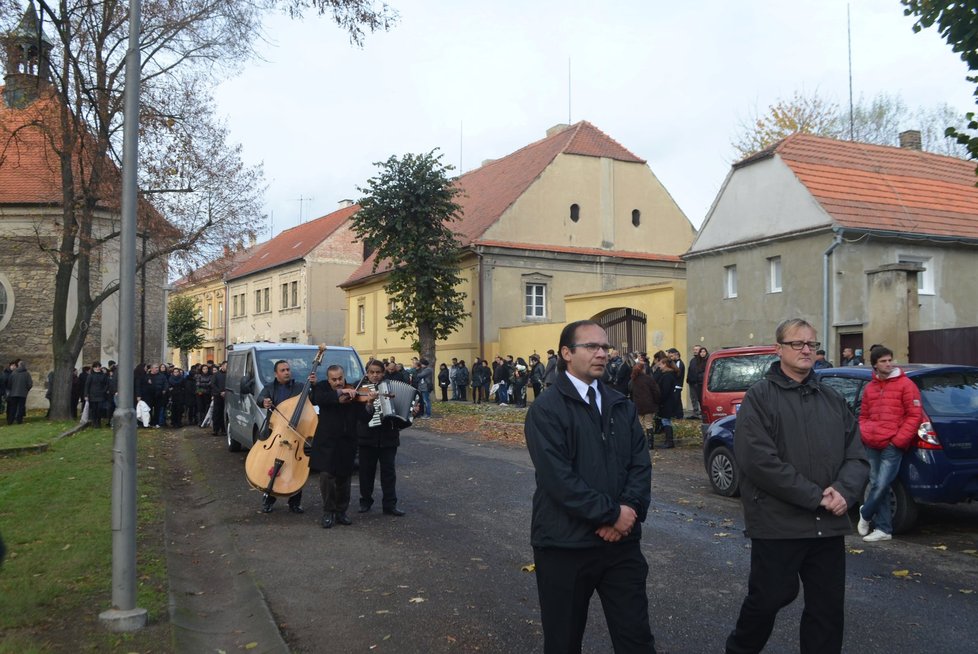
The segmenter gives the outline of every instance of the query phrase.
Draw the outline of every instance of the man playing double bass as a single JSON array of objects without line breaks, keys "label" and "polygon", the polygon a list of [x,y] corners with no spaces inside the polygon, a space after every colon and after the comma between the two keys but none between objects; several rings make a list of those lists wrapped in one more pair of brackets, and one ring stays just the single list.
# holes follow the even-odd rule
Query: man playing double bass
[{"label": "man playing double bass", "polygon": [[[378,396],[376,392],[347,387],[343,367],[333,364],[327,370],[327,380],[315,384],[310,395],[311,402],[320,408],[318,421],[309,462],[311,469],[320,471],[320,488],[322,496],[324,513],[321,522],[323,528],[331,528],[334,524],[351,525],[352,521],[347,514],[350,502],[352,476],[357,446],[357,423],[368,420],[372,413],[367,409]],[[309,375],[309,381],[315,381],[315,373]]]},{"label": "man playing double bass", "polygon": [[[301,393],[303,389],[303,384],[292,378],[290,364],[284,360],[280,360],[275,363],[274,371],[275,377],[273,383],[263,388],[257,399],[258,404],[267,410],[272,409],[285,400]],[[301,505],[302,495],[302,489],[288,498],[288,506],[290,511],[297,514],[305,513]],[[270,513],[276,500],[275,496],[269,494],[263,501],[261,511],[265,513]]]}]

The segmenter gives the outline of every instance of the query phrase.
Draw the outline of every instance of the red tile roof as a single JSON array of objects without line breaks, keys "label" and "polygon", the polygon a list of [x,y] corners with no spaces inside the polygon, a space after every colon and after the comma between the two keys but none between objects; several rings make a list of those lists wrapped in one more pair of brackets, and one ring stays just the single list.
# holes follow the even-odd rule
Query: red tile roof
[{"label": "red tile roof", "polygon": [[178,290],[182,290],[186,287],[191,286],[223,277],[226,273],[242,263],[250,257],[262,244],[236,250],[226,249],[222,255],[180,278],[172,284]]},{"label": "red tile roof", "polygon": [[359,205],[354,204],[293,228],[284,231],[269,241],[256,247],[251,256],[228,273],[226,280],[231,280],[264,270],[302,259],[340,227],[359,209]]},{"label": "red tile roof", "polygon": [[[49,142],[59,134],[60,116],[56,97],[53,93],[43,94],[41,98],[23,108],[10,108],[2,99],[3,86],[0,86],[0,204],[15,205],[37,205],[58,206],[63,202],[60,160]],[[89,189],[97,195],[97,207],[114,212],[120,211],[121,193],[121,176],[119,168],[111,161],[107,161],[104,170],[104,177],[98,189]],[[138,218],[141,226],[149,223],[156,236],[173,238],[179,235],[178,230],[161,216],[152,204],[141,197]],[[93,141],[87,136],[81,140],[86,149],[77,158],[74,174],[80,188],[83,174],[91,174]]]},{"label": "red tile roof", "polygon": [[974,239],[978,239],[978,192],[975,162],[909,149],[843,141],[797,133],[777,144],[770,152],[777,153],[836,223],[843,228]]},{"label": "red tile roof", "polygon": [[[644,164],[643,160],[587,121],[581,121],[503,157],[462,175],[456,181],[463,191],[456,199],[462,210],[462,219],[451,224],[451,228],[458,236],[463,247],[471,244],[484,234],[545,170],[559,154],[599,157]],[[371,276],[374,260],[372,255],[341,286],[346,286]],[[390,268],[385,261],[377,269],[378,274]]]}]

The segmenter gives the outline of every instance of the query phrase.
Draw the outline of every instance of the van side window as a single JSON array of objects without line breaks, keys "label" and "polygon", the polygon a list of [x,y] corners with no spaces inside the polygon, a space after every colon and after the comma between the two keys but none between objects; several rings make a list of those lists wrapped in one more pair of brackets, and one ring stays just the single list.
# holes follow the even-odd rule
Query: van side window
[{"label": "van side window", "polygon": [[712,392],[744,392],[755,382],[762,378],[769,368],[772,362],[778,358],[776,354],[717,357],[711,364],[708,381],[708,390]]}]

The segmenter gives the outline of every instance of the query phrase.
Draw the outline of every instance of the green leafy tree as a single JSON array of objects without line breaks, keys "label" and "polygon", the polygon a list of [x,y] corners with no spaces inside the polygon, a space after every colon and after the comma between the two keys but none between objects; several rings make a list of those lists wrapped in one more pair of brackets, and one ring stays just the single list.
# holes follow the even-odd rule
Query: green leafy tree
[{"label": "green leafy tree", "polygon": [[204,342],[204,336],[202,332],[205,322],[197,303],[190,296],[177,296],[171,298],[168,305],[167,328],[167,338],[169,346],[180,349],[181,366],[186,370],[188,361],[188,355],[190,351],[200,348]]},{"label": "green leafy tree", "polygon": [[[938,2],[930,0],[902,0],[905,15],[918,18],[913,26],[914,33],[935,26],[946,41],[967,65],[970,71],[978,71],[978,4],[975,0]],[[966,129],[950,126],[946,127],[945,133],[967,149],[968,156],[973,159],[978,159],[978,123],[975,112],[968,112],[965,116],[967,123]],[[978,75],[968,75],[968,81],[978,85]],[[978,98],[978,87],[973,94]]]},{"label": "green leafy tree", "polygon": [[445,338],[458,328],[467,314],[464,310],[464,294],[456,289],[462,280],[457,271],[461,251],[459,242],[450,224],[460,219],[460,206],[454,201],[460,190],[449,176],[452,166],[441,164],[441,156],[436,149],[426,154],[406,154],[400,159],[393,155],[387,161],[375,163],[380,172],[357,190],[365,195],[359,202],[361,208],[353,218],[353,230],[376,255],[373,266],[375,273],[380,266],[389,267],[385,290],[396,305],[387,318],[405,337],[413,338],[413,348],[434,365],[437,340]]}]

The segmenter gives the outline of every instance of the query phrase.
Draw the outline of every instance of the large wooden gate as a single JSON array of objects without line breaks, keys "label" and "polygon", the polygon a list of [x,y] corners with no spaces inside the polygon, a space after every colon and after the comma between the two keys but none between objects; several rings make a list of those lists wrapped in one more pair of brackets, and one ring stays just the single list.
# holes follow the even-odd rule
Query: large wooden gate
[{"label": "large wooden gate", "polygon": [[593,319],[607,331],[609,343],[621,352],[646,352],[647,317],[643,312],[629,308],[616,308],[600,314]]},{"label": "large wooden gate", "polygon": [[909,361],[916,363],[946,363],[972,365],[978,365],[978,327],[967,327],[932,330],[916,331],[909,332]]}]

